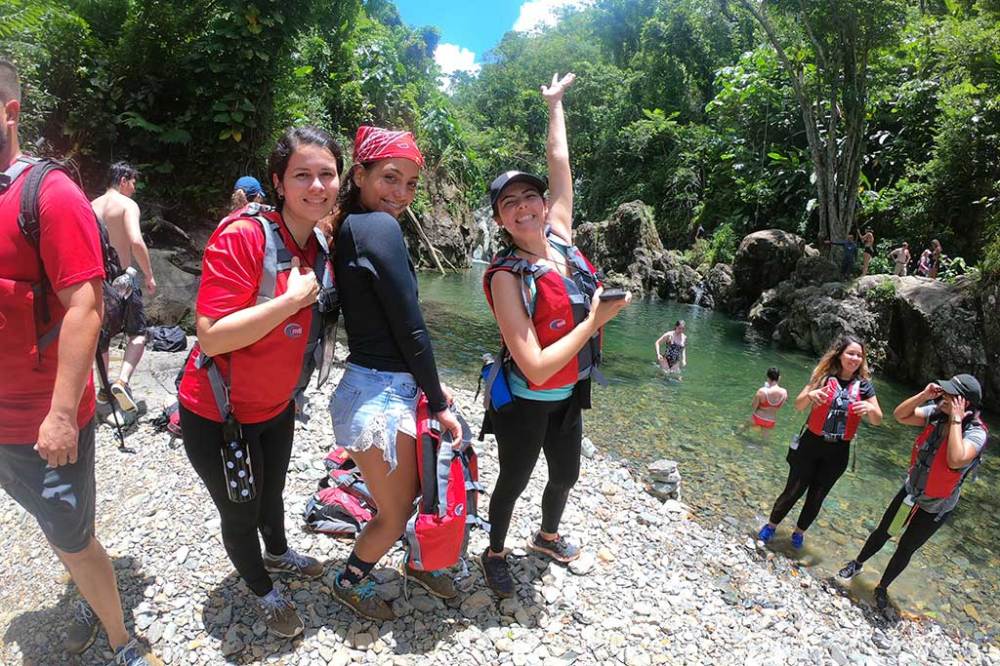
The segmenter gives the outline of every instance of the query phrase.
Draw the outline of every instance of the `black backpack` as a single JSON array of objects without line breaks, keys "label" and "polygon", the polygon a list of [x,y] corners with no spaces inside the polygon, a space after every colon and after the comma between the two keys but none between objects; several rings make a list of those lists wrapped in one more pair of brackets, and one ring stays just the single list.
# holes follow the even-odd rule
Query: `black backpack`
[{"label": "black backpack", "polygon": [[151,326],[146,329],[147,341],[147,346],[154,351],[177,352],[187,350],[187,339],[184,330],[179,326]]},{"label": "black backpack", "polygon": [[[18,220],[19,230],[31,246],[35,249],[39,265],[40,281],[31,287],[35,295],[34,301],[36,321],[43,325],[37,329],[41,330],[52,320],[45,294],[50,285],[44,269],[39,247],[41,233],[39,214],[39,195],[43,180],[50,172],[58,170],[65,173],[79,185],[77,174],[66,164],[52,159],[20,156],[0,176],[0,193],[4,192],[20,177],[27,173],[21,196]],[[100,237],[105,276],[103,290],[105,300],[120,298],[110,284],[124,273],[118,254],[111,243],[106,226],[97,215],[92,215]],[[96,358],[99,374],[104,389],[110,396],[110,385],[102,354],[98,351]],[[54,342],[58,335],[60,324],[48,330],[39,340],[39,350]],[[124,437],[117,419],[117,413],[112,409],[117,427],[121,449],[125,450]]]}]

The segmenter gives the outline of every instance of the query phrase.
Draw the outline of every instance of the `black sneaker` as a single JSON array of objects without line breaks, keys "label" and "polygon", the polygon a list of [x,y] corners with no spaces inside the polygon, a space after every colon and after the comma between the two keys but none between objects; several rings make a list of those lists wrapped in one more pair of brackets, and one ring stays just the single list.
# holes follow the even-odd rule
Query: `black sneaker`
[{"label": "black sneaker", "polygon": [[489,554],[490,550],[488,546],[476,560],[483,572],[487,584],[500,598],[509,598],[514,596],[515,591],[508,564],[505,556],[494,557]]},{"label": "black sneaker", "polygon": [[874,599],[876,606],[879,610],[885,610],[889,605],[889,601],[887,593],[887,589],[881,586],[876,586],[873,590]]},{"label": "black sneaker", "polygon": [[536,532],[533,538],[528,541],[527,547],[534,551],[548,556],[555,560],[563,563],[567,563],[577,559],[580,555],[580,549],[576,546],[566,541],[562,536],[558,536],[553,540],[549,540],[542,537],[540,533]]},{"label": "black sneaker", "polygon": [[855,560],[851,560],[843,567],[842,567],[838,573],[839,577],[846,579],[850,579],[863,569],[863,564],[862,564]]}]

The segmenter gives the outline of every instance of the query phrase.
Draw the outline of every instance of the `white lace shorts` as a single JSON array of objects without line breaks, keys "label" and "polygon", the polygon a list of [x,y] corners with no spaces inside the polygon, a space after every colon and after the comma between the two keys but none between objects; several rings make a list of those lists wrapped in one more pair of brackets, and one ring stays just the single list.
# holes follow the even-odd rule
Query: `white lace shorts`
[{"label": "white lace shorts", "polygon": [[385,372],[349,363],[331,399],[329,408],[333,425],[335,444],[355,452],[363,452],[374,446],[383,452],[383,457],[392,471],[397,467],[396,437],[399,432],[412,437],[416,436],[416,411],[418,388],[416,381],[410,373],[400,372]]}]

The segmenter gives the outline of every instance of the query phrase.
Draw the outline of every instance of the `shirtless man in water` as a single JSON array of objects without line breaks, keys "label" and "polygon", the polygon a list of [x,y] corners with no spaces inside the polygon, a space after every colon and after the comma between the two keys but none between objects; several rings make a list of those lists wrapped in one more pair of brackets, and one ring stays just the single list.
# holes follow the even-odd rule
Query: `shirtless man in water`
[{"label": "shirtless man in water", "polygon": [[[151,296],[155,294],[156,286],[148,251],[141,234],[139,207],[132,198],[136,188],[137,169],[123,162],[117,162],[110,167],[107,192],[90,202],[94,211],[106,225],[111,243],[117,252],[123,269],[131,267],[134,259],[145,278],[145,290]],[[146,320],[142,298],[143,293],[133,275],[130,293],[117,304],[106,303],[105,324],[99,344],[107,368],[110,338],[123,330],[129,338],[119,377],[111,386],[111,392],[122,412],[134,412],[137,407],[129,386],[130,377],[143,354],[146,338]],[[99,394],[98,400],[108,401],[108,396]]]},{"label": "shirtless man in water", "polygon": [[787,402],[787,390],[779,385],[780,371],[775,367],[770,367],[766,374],[767,379],[764,385],[756,391],[752,404],[751,423],[754,429],[766,433],[775,427],[777,411]]}]

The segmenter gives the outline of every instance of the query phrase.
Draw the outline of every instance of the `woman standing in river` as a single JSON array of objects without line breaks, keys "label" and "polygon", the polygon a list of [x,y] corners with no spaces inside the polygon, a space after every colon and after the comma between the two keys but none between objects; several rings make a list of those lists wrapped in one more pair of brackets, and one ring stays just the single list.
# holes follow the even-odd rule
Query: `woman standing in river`
[{"label": "woman standing in river", "polygon": [[[682,380],[681,373],[686,364],[686,355],[687,337],[685,333],[686,326],[684,320],[678,320],[673,329],[664,333],[654,344],[657,361],[664,373],[668,375],[676,375],[678,381]],[[664,354],[661,354],[661,345],[665,342],[667,346]]]},{"label": "woman standing in river", "polygon": [[894,418],[901,424],[923,428],[912,446],[909,472],[904,484],[890,503],[879,524],[869,537],[858,555],[840,570],[839,576],[849,579],[862,570],[864,563],[883,548],[891,537],[899,535],[898,545],[874,590],[874,597],[877,607],[882,610],[888,606],[887,588],[906,567],[912,556],[951,516],[959,500],[963,482],[978,464],[987,441],[987,431],[979,412],[982,396],[980,382],[970,374],[960,374],[949,380],[928,384],[924,390],[901,403],[894,411]]},{"label": "woman standing in river", "polygon": [[496,255],[484,277],[484,292],[497,320],[507,358],[493,381],[507,381],[513,398],[505,405],[489,404],[484,425],[496,434],[500,470],[489,506],[490,544],[478,559],[489,587],[502,597],[512,597],[515,590],[506,559],[505,541],[515,503],[528,484],[539,453],[544,451],[550,476],[542,498],[541,527],[528,542],[529,549],[564,563],[579,557],[580,549],[558,533],[561,517],[579,473],[582,435],[582,409],[590,406],[590,381],[599,360],[601,328],[629,302],[630,296],[622,291],[605,300],[594,269],[573,244],[572,215],[573,191],[562,99],[575,77],[571,73],[560,79],[556,76],[541,91],[549,110],[549,130],[546,155],[549,172],[549,198],[545,198],[546,182],[535,175],[513,170],[499,175],[489,187],[495,222],[508,234],[509,246]]},{"label": "woman standing in river", "polygon": [[760,530],[757,538],[766,543],[772,539],[777,526],[802,496],[806,498],[791,538],[792,546],[798,550],[804,546],[804,534],[818,515],[825,498],[847,468],[851,442],[863,417],[872,425],[881,424],[882,414],[870,376],[864,344],[854,336],[843,336],[826,352],[812,372],[810,381],[795,399],[795,409],[801,411],[810,408],[809,416],[799,435],[793,439],[786,458],[790,468],[785,488],[775,502],[767,523]]}]

